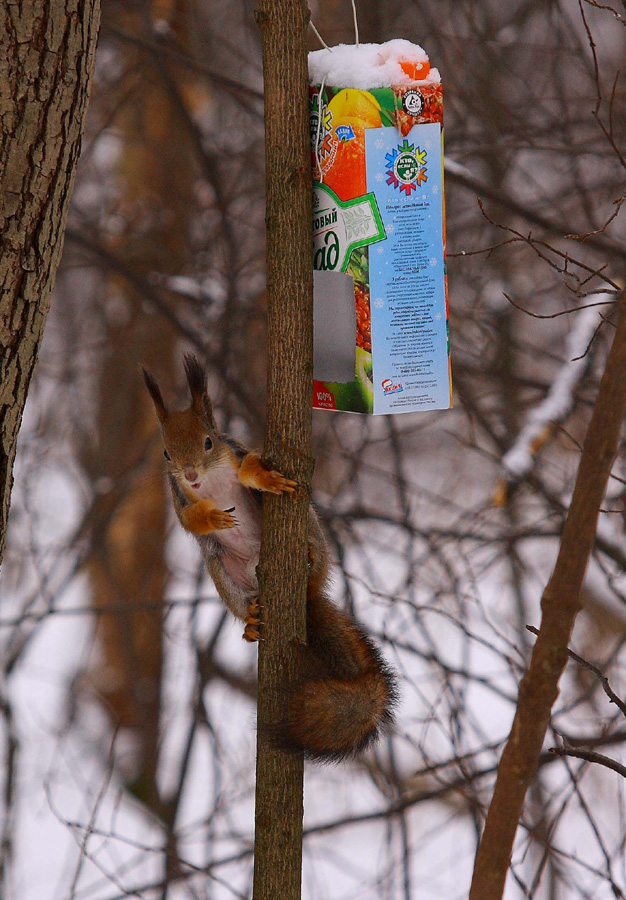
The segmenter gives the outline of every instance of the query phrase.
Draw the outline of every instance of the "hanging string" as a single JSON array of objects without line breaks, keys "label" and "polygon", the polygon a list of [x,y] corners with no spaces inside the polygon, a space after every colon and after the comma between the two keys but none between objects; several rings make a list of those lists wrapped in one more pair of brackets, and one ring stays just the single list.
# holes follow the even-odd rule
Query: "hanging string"
[{"label": "hanging string", "polygon": [[[319,140],[322,124],[322,94],[327,76],[324,75],[317,95],[318,101],[318,119],[315,140],[315,155],[317,170],[319,173],[319,182],[323,183],[323,173],[319,151]],[[355,0],[351,0],[353,15],[356,48],[359,48],[359,34],[356,5]],[[332,49],[328,46],[311,20],[308,21],[316,36],[325,49],[332,53]]]},{"label": "hanging string", "polygon": [[319,32],[311,19],[310,18],[309,23],[317,38],[320,42],[324,48],[330,52],[332,52],[332,48],[328,46],[321,36]]},{"label": "hanging string", "polygon": [[317,168],[319,171],[319,182],[323,184],[323,172],[319,152],[319,140],[322,122],[322,94],[327,76],[324,74],[317,97],[318,99],[318,119],[315,140],[315,155]]},{"label": "hanging string", "polygon": [[396,128],[400,137],[402,137],[400,116],[399,114],[398,99],[395,91],[392,86],[393,102],[394,102],[395,118],[395,122]]},{"label": "hanging string", "polygon": [[355,39],[356,48],[359,49],[359,34],[357,16],[356,5],[355,0],[351,0],[352,6],[354,23]]}]

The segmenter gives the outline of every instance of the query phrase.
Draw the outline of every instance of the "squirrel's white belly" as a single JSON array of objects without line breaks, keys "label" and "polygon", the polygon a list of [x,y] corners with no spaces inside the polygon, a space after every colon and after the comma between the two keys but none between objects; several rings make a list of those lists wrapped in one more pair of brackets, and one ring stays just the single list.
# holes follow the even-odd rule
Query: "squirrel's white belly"
[{"label": "squirrel's white belly", "polygon": [[197,493],[198,499],[211,499],[218,508],[231,512],[237,523],[233,528],[216,531],[211,534],[223,548],[222,563],[229,577],[244,590],[254,592],[258,590],[256,569],[259,559],[261,535],[261,513],[260,508],[248,489],[243,487],[237,477],[237,474],[229,464],[213,468],[205,476]]}]

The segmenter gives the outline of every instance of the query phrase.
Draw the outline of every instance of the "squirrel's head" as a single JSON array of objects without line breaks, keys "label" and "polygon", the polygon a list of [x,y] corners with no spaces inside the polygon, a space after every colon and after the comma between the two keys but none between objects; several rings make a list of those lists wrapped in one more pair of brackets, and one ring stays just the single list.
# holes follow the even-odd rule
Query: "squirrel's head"
[{"label": "squirrel's head", "polygon": [[206,372],[200,362],[192,353],[184,356],[184,366],[191,395],[191,404],[187,409],[167,411],[158,383],[151,373],[143,368],[143,376],[161,426],[164,443],[164,454],[170,473],[175,476],[183,488],[198,490],[207,471],[219,462],[224,445],[220,439],[213,415],[212,404],[207,388]]}]

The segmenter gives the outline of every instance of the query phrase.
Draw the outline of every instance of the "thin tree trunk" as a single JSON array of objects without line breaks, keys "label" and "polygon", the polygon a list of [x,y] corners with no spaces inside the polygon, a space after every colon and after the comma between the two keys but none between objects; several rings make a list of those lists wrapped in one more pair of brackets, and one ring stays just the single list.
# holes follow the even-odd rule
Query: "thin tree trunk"
[{"label": "thin tree trunk", "polygon": [[579,597],[583,579],[595,539],[599,512],[618,447],[620,434],[626,413],[626,300],[623,296],[617,329],[601,383],[583,449],[571,504],[564,527],[559,552],[552,576],[542,596],[542,622],[528,670],[521,683],[517,708],[509,739],[502,755],[493,796],[476,859],[469,900],[497,900],[502,897],[514,840],[528,786],[535,773],[552,706],[558,694],[558,683],[567,659],[567,648],[572,628],[580,606]]},{"label": "thin tree trunk", "polygon": [[[311,175],[308,117],[308,89],[306,42],[309,13],[305,0],[259,0],[256,16],[262,35],[264,67],[266,128],[268,340],[268,388],[266,458],[274,466],[301,483],[309,485],[313,467],[311,455],[312,356],[312,288]],[[297,900],[300,896],[302,848],[303,791],[303,760],[300,754],[288,754],[271,746],[269,739],[272,727],[284,717],[285,703],[300,675],[300,649],[306,638],[305,609],[307,570],[307,535],[308,491],[302,490],[295,501],[284,496],[267,498],[264,505],[262,550],[259,568],[260,598],[264,627],[259,649],[258,729],[255,831],[254,900]]]},{"label": "thin tree trunk", "polygon": [[33,0],[21,4],[0,0],[0,195],[2,199],[0,210],[0,343],[0,564],[3,557],[17,439],[28,389],[37,358],[63,244],[64,233],[90,88],[100,17],[100,0]]}]

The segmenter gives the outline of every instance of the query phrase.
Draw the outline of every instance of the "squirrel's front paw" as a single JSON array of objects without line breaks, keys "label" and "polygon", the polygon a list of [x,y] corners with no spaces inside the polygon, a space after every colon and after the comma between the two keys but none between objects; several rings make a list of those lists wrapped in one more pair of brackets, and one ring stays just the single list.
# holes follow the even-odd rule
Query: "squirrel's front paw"
[{"label": "squirrel's front paw", "polygon": [[209,519],[213,529],[216,530],[223,530],[232,528],[239,524],[238,522],[231,512],[214,508],[209,512]]},{"label": "squirrel's front paw", "polygon": [[239,523],[230,512],[219,509],[210,500],[202,500],[184,507],[180,514],[181,520],[185,528],[195,534],[209,534],[214,531],[228,529],[235,526]]},{"label": "squirrel's front paw", "polygon": [[260,608],[256,600],[248,604],[246,617],[244,617],[245,627],[242,638],[248,642],[257,642],[260,638],[260,631],[259,629],[260,621],[259,617],[260,613]]},{"label": "squirrel's front paw", "polygon": [[263,488],[265,491],[277,494],[286,493],[294,493],[298,487],[297,482],[288,479],[279,472],[275,470],[271,470],[264,473],[263,482]]},{"label": "squirrel's front paw", "polygon": [[238,475],[240,482],[246,487],[277,494],[286,493],[294,494],[298,487],[298,483],[287,478],[278,471],[266,469],[257,453],[249,452],[241,462]]}]

